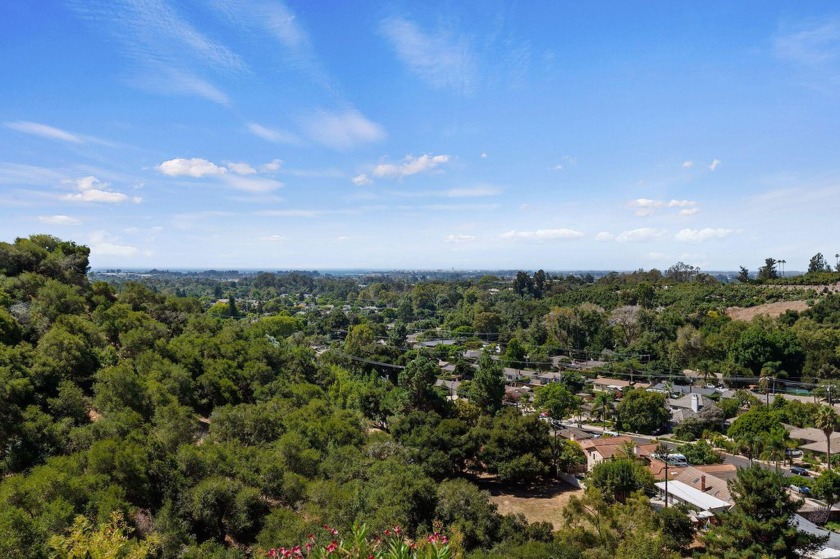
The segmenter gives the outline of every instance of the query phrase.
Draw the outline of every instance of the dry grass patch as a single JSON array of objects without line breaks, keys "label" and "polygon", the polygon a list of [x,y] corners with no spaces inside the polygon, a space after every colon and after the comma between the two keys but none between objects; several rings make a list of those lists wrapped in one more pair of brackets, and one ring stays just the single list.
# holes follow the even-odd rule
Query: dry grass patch
[{"label": "dry grass patch", "polygon": [[755,316],[764,315],[771,317],[778,317],[788,310],[803,311],[807,310],[809,306],[806,301],[783,301],[779,302],[769,303],[746,308],[738,307],[731,307],[727,308],[727,315],[734,320],[751,321]]},{"label": "dry grass patch", "polygon": [[515,487],[505,486],[496,480],[488,479],[482,479],[477,481],[480,488],[489,491],[491,495],[490,501],[497,505],[500,514],[522,513],[529,522],[551,522],[556,531],[563,525],[562,512],[572,495],[581,497],[584,491],[573,487],[561,481],[550,480],[528,487]]}]

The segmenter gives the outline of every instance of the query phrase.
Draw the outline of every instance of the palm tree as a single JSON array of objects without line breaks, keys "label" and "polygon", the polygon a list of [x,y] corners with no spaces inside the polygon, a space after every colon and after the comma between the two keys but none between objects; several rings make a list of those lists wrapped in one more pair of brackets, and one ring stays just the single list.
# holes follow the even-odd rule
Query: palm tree
[{"label": "palm tree", "polygon": [[664,484],[665,492],[665,508],[669,507],[668,506],[668,465],[668,456],[670,452],[669,447],[665,443],[660,441],[657,445],[654,451],[659,460],[665,463],[665,486]]},{"label": "palm tree", "polygon": [[838,426],[838,418],[837,414],[833,408],[829,406],[823,405],[818,410],[815,419],[815,424],[818,429],[822,430],[826,437],[827,449],[827,459],[828,469],[831,470],[831,436]]},{"label": "palm tree", "polygon": [[610,394],[601,392],[596,395],[592,405],[592,410],[600,422],[612,416],[614,409],[614,405]]}]

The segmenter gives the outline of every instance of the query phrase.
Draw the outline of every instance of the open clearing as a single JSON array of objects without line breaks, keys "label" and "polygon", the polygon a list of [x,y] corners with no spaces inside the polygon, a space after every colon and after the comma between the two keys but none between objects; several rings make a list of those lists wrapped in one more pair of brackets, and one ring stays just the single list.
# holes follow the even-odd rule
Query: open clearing
[{"label": "open clearing", "polygon": [[751,321],[755,316],[764,315],[771,317],[777,317],[788,310],[803,311],[809,308],[807,301],[801,300],[799,301],[784,301],[764,304],[746,308],[740,307],[731,307],[727,308],[727,315],[734,320]]},{"label": "open clearing", "polygon": [[563,525],[562,512],[571,496],[575,495],[579,497],[583,495],[583,490],[575,488],[561,481],[547,481],[537,486],[518,488],[507,487],[493,480],[485,479],[477,482],[481,488],[490,492],[491,496],[490,501],[497,505],[499,513],[503,514],[516,513],[523,513],[529,522],[547,521],[551,523],[556,530]]}]

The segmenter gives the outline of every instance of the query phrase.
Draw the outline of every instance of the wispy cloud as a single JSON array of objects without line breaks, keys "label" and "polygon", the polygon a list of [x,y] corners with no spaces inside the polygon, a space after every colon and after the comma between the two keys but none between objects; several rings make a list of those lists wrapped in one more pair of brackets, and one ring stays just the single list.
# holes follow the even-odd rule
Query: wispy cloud
[{"label": "wispy cloud", "polygon": [[689,160],[687,160],[682,163],[682,168],[684,169],[688,169],[692,168],[694,164],[693,161]]},{"label": "wispy cloud", "polygon": [[81,223],[79,219],[65,215],[52,215],[50,216],[39,216],[38,219],[41,223],[52,225],[77,225]]},{"label": "wispy cloud", "polygon": [[616,240],[615,239],[615,235],[609,232],[600,232],[596,234],[595,239],[597,241],[602,241],[600,242]]},{"label": "wispy cloud", "polygon": [[704,228],[702,229],[682,229],[675,235],[675,239],[682,242],[693,243],[699,243],[716,239],[722,239],[731,235],[736,232],[732,229],[720,228]]},{"label": "wispy cloud", "polygon": [[79,144],[85,142],[81,136],[47,125],[28,121],[6,122],[5,127],[24,133],[49,139]]},{"label": "wispy cloud", "polygon": [[[126,201],[130,198],[125,194],[111,190],[108,184],[102,182],[94,176],[89,176],[74,180],[77,193],[67,194],[60,197],[61,200],[73,202],[98,203],[121,203]],[[143,201],[139,198],[133,198],[136,203]]]},{"label": "wispy cloud", "polygon": [[263,177],[259,177],[231,175],[227,175],[221,178],[222,182],[233,188],[247,192],[258,193],[265,193],[284,187],[283,183],[273,179]]},{"label": "wispy cloud", "polygon": [[840,18],[833,17],[830,19],[819,22],[811,22],[794,31],[777,36],[774,42],[775,51],[778,57],[809,67],[817,68],[840,59]]},{"label": "wispy cloud", "polygon": [[91,234],[89,242],[92,257],[108,256],[115,257],[129,257],[134,256],[139,252],[137,247],[118,243],[119,237],[114,237],[103,231],[98,231]]},{"label": "wispy cloud", "polygon": [[257,123],[251,122],[246,125],[249,131],[256,136],[273,143],[292,144],[296,144],[300,143],[300,139],[293,133],[266,127]]},{"label": "wispy cloud", "polygon": [[364,186],[372,184],[373,181],[364,173],[362,173],[352,178],[353,183],[358,186]]},{"label": "wispy cloud", "polygon": [[449,234],[444,240],[445,242],[459,244],[468,243],[476,240],[476,237],[472,235],[460,234]]},{"label": "wispy cloud", "polygon": [[381,126],[369,120],[356,110],[348,110],[341,112],[332,112],[324,110],[318,110],[303,120],[302,124],[308,135],[317,142],[330,148],[341,150],[351,149],[359,145],[378,141],[384,139],[386,135]]},{"label": "wispy cloud", "polygon": [[642,217],[650,216],[654,214],[656,209],[665,208],[693,208],[698,202],[689,200],[657,200],[642,198],[629,201],[629,206],[637,208],[635,215]]},{"label": "wispy cloud", "polygon": [[715,158],[711,163],[708,168],[712,171],[715,171],[721,163],[721,161],[720,160]]},{"label": "wispy cloud", "polygon": [[662,239],[667,235],[667,231],[663,229],[645,228],[640,228],[622,232],[615,237],[615,240],[619,242],[648,242]]},{"label": "wispy cloud", "polygon": [[443,164],[447,163],[450,159],[450,155],[435,155],[425,154],[419,157],[415,157],[412,155],[407,155],[401,164],[379,164],[374,167],[372,173],[375,177],[386,178],[400,178],[412,175],[431,171]]},{"label": "wispy cloud", "polygon": [[415,23],[403,18],[397,17],[381,21],[380,30],[395,50],[398,57],[410,70],[433,87],[439,89],[452,89],[460,93],[469,93],[473,89],[477,71],[471,44],[465,36],[457,37],[446,31],[431,33],[421,30]]},{"label": "wispy cloud", "polygon": [[107,29],[120,45],[123,52],[132,62],[134,77],[128,81],[138,87],[161,92],[194,95],[225,105],[228,101],[227,96],[198,72],[210,70],[225,73],[245,71],[246,67],[241,58],[224,45],[211,39],[202,33],[171,5],[159,0],[71,0],[70,4],[82,16],[95,22],[99,28]]},{"label": "wispy cloud", "polygon": [[227,168],[231,171],[237,174],[242,175],[250,175],[258,173],[251,165],[247,163],[238,162],[232,162],[227,164]]},{"label": "wispy cloud", "polygon": [[579,239],[586,235],[582,232],[565,228],[559,228],[557,229],[541,229],[533,231],[521,231],[511,230],[500,235],[501,239],[539,241],[564,240]]}]

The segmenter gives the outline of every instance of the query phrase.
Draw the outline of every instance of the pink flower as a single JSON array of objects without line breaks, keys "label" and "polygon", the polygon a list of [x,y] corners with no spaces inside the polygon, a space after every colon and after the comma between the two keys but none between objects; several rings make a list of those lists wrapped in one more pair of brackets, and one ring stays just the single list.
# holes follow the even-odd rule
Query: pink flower
[{"label": "pink flower", "polygon": [[389,536],[391,533],[392,532],[388,529],[387,528],[384,532],[384,535]]},{"label": "pink flower", "polygon": [[310,540],[314,540],[315,538],[313,534],[311,532],[308,536],[309,541]]},{"label": "pink flower", "polygon": [[276,557],[276,550],[275,548],[271,548],[267,555],[267,557],[272,558]]},{"label": "pink flower", "polygon": [[393,531],[398,535],[402,534],[401,533],[401,530],[399,526],[394,526]]},{"label": "pink flower", "polygon": [[338,546],[337,542],[334,539],[326,548],[327,553],[332,553],[336,550]]}]

